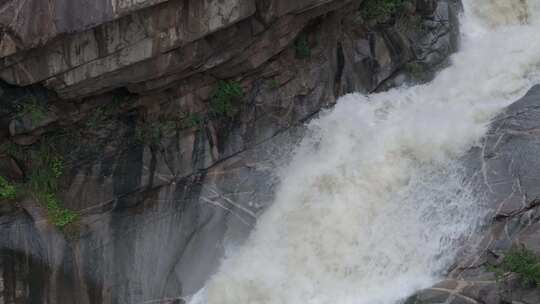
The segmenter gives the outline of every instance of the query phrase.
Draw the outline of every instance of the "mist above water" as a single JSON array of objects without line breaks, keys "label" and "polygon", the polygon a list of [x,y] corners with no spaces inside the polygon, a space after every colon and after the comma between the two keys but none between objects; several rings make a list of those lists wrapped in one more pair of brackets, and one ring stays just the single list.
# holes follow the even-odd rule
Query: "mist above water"
[{"label": "mist above water", "polygon": [[462,170],[457,159],[480,141],[494,115],[525,93],[527,89],[539,80],[540,48],[540,5],[534,0],[464,0],[465,13],[462,17],[462,44],[460,52],[452,56],[452,65],[440,73],[431,83],[413,87],[403,87],[372,95],[350,94],[341,98],[335,107],[308,124],[309,133],[297,149],[291,162],[281,173],[281,183],[274,203],[261,217],[247,242],[223,261],[219,270],[196,296],[191,303],[226,304],[394,304],[414,292],[436,282],[454,259],[459,247],[475,229],[484,216],[480,201],[463,180]]}]

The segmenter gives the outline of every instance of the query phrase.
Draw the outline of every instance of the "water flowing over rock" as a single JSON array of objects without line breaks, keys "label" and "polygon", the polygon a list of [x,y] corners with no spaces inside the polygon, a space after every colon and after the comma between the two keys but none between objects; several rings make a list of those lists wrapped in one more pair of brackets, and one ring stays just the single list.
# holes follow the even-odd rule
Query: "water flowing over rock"
[{"label": "water flowing over rock", "polygon": [[[26,189],[18,199],[0,203],[0,303],[178,303],[201,288],[216,269],[229,244],[241,244],[274,197],[280,176],[276,170],[285,164],[306,130],[301,126],[323,108],[333,105],[339,96],[352,91],[371,92],[401,84],[429,80],[457,48],[457,14],[459,5],[452,0],[410,1],[408,8],[378,21],[366,19],[362,1],[332,0],[311,0],[293,1],[217,0],[61,1],[0,1],[0,25],[2,37],[0,47],[0,175],[12,183],[27,187],[35,178],[39,163],[53,160],[62,173],[55,181],[58,201],[78,214],[78,220],[60,229],[54,225],[50,207]],[[240,87],[243,97],[230,104],[225,115],[216,110],[214,96],[224,82]]]},{"label": "water flowing over rock", "polygon": [[[496,119],[483,147],[476,148],[496,114],[520,97],[540,79],[537,69],[540,63],[539,45],[531,47],[529,38],[540,39],[537,19],[525,21],[512,10],[490,20],[478,16],[475,10],[498,7],[499,1],[465,1],[463,48],[452,59],[452,65],[438,74],[433,81],[422,86],[404,87],[373,95],[350,94],[339,99],[335,108],[308,124],[308,132],[282,177],[273,205],[260,217],[255,229],[246,243],[224,259],[220,269],[191,303],[298,303],[306,300],[311,303],[332,303],[379,304],[396,303],[416,289],[436,283],[454,263],[468,256],[478,261],[477,239],[491,241],[492,237],[483,238],[484,220],[490,216],[490,211],[502,206],[496,218],[534,211],[537,201],[524,202],[521,186],[531,185],[530,193],[535,193],[534,172],[520,172],[520,168],[535,168],[535,141],[522,140],[529,146],[523,147],[513,140],[507,147],[504,126],[510,123],[512,135],[522,129],[519,113],[535,122],[536,116],[518,102],[502,118]],[[491,282],[458,280],[442,283],[410,299],[408,303],[483,303],[494,300],[486,285],[495,281],[491,273]],[[505,295],[500,301],[511,299],[533,303],[537,301],[537,288],[521,291],[514,276],[509,285],[511,296]],[[508,235],[506,250],[510,250],[511,240],[503,226],[496,229],[503,239]],[[537,5],[525,3],[527,13],[533,17],[538,11]],[[505,182],[504,169],[520,178]],[[532,90],[528,105],[539,103]],[[511,8],[523,10],[521,2]],[[474,157],[475,150],[485,153]],[[254,271],[258,264],[263,270]]]},{"label": "water flowing over rock", "polygon": [[538,162],[540,83],[540,3],[534,0],[410,0],[381,2],[344,0],[3,0],[0,5],[0,304],[30,303],[321,304],[539,304],[539,288],[524,283],[519,273],[493,273],[515,247],[540,255]]}]

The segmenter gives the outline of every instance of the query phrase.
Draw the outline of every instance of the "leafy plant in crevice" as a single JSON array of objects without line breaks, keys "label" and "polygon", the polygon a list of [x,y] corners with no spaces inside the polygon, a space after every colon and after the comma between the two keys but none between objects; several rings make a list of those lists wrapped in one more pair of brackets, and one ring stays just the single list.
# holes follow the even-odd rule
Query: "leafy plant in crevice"
[{"label": "leafy plant in crevice", "polygon": [[106,114],[105,110],[101,107],[99,107],[89,116],[85,124],[88,129],[94,130],[98,128],[101,125],[105,118]]},{"label": "leafy plant in crevice", "polygon": [[20,118],[25,117],[29,117],[30,121],[33,123],[37,122],[45,118],[46,116],[47,108],[34,99],[30,99],[22,103],[19,107],[18,115]]},{"label": "leafy plant in crevice", "polygon": [[59,156],[58,156],[42,143],[38,151],[31,151],[32,169],[27,175],[29,188],[33,192],[56,192],[58,187],[57,180],[60,176],[58,173],[58,168],[53,171],[53,163],[57,164],[56,167],[62,162]]},{"label": "leafy plant in crevice", "polygon": [[10,156],[15,158],[19,158],[25,154],[25,148],[19,145],[18,145],[11,141],[7,141],[0,145],[0,153],[4,153]]},{"label": "leafy plant in crevice", "polygon": [[540,257],[533,252],[523,247],[519,248],[513,248],[505,255],[501,264],[496,266],[490,266],[487,270],[494,272],[499,278],[506,272],[512,272],[518,274],[523,283],[527,285],[534,285],[540,288]]},{"label": "leafy plant in crevice", "polygon": [[197,113],[189,113],[183,117],[181,121],[182,121],[182,127],[189,128],[197,128],[197,129],[204,125],[205,119],[201,114]]},{"label": "leafy plant in crevice", "polygon": [[219,81],[211,94],[209,102],[209,109],[207,113],[191,112],[181,112],[162,117],[154,121],[150,120],[139,122],[135,129],[134,138],[137,143],[143,144],[156,145],[160,143],[163,138],[167,137],[180,130],[187,129],[193,129],[198,130],[205,126],[207,122],[213,119],[229,119],[234,117],[239,110],[240,102],[244,94],[242,87],[238,82],[232,81]]},{"label": "leafy plant in crevice", "polygon": [[77,213],[62,206],[56,194],[50,193],[43,193],[40,198],[42,202],[44,202],[47,209],[49,218],[54,225],[60,228],[63,228],[77,220],[79,216]]},{"label": "leafy plant in crevice", "polygon": [[161,121],[146,122],[141,124],[136,128],[135,133],[135,138],[137,142],[141,143],[152,144],[154,145],[159,143],[162,138],[173,132],[177,129],[177,124],[175,120],[159,120]]},{"label": "leafy plant in crevice", "polygon": [[127,93],[118,90],[113,92],[109,100],[105,103],[101,105],[94,109],[92,113],[87,117],[85,124],[86,128],[91,130],[95,130],[107,123],[107,120],[117,115],[121,112],[121,108],[127,104],[133,103],[135,99]]},{"label": "leafy plant in crevice", "polygon": [[296,39],[294,43],[294,47],[296,52],[296,57],[300,59],[310,58],[312,51],[311,47],[309,43],[308,37],[305,33],[301,33]]},{"label": "leafy plant in crevice", "polygon": [[232,81],[219,81],[218,84],[211,97],[210,104],[210,109],[212,114],[218,117],[227,117],[232,118],[238,111],[238,103],[243,96],[243,90],[240,84],[236,82]]},{"label": "leafy plant in crevice", "polygon": [[129,99],[128,98],[125,94],[121,94],[117,92],[115,92],[112,97],[112,100],[106,106],[105,104],[106,109],[109,113],[118,110],[125,101]]},{"label": "leafy plant in crevice", "polygon": [[63,176],[65,169],[65,161],[62,152],[65,148],[67,142],[73,142],[72,136],[74,136],[70,130],[57,131],[42,135],[40,141],[35,145],[23,148],[11,142],[3,144],[0,151],[8,154],[22,162],[27,164],[28,169],[25,173],[25,179],[23,183],[14,184],[10,183],[4,178],[0,176],[0,200],[7,200],[14,199],[18,197],[31,197],[46,208],[48,217],[51,223],[62,229],[77,220],[79,216],[78,213],[64,207],[58,197],[59,185],[59,179]]},{"label": "leafy plant in crevice", "polygon": [[173,135],[179,130],[191,128],[199,129],[205,124],[207,117],[198,113],[186,113],[182,114],[173,116],[175,117],[162,118],[156,121],[149,121],[140,123],[135,130],[135,138],[136,142],[143,144],[158,145],[163,138]]},{"label": "leafy plant in crevice", "polygon": [[268,86],[271,90],[275,90],[279,88],[280,86],[280,84],[278,80],[276,79],[272,79],[268,81]]},{"label": "leafy plant in crevice", "polygon": [[373,20],[380,21],[389,17],[397,13],[401,9],[402,9],[406,2],[406,0],[365,0],[362,5],[362,16],[367,20]]},{"label": "leafy plant in crevice", "polygon": [[8,182],[4,177],[0,176],[0,200],[9,200],[14,199],[16,198],[18,193],[17,188],[16,186]]},{"label": "leafy plant in crevice", "polygon": [[26,182],[24,187],[28,193],[42,204],[47,210],[48,216],[51,222],[57,227],[62,228],[75,221],[78,217],[77,213],[64,207],[60,201],[57,194],[59,189],[59,178],[63,175],[65,165],[64,160],[60,154],[55,151],[54,146],[50,141],[43,140],[38,150],[31,151],[32,170],[28,173]]},{"label": "leafy plant in crevice", "polygon": [[113,93],[111,101],[99,107],[106,116],[109,116],[113,114],[118,113],[121,108],[125,105],[131,103],[135,101],[135,99],[127,93],[125,92],[114,91]]}]

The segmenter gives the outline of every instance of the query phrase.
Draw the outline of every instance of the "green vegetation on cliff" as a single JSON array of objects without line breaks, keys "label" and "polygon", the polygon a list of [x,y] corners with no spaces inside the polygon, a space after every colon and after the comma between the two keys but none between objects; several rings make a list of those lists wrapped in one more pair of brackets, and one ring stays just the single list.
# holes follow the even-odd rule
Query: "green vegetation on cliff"
[{"label": "green vegetation on cliff", "polygon": [[205,123],[206,117],[199,113],[181,113],[180,117],[176,116],[162,117],[155,121],[147,121],[139,124],[135,130],[135,139],[137,143],[141,144],[158,145],[162,139],[173,135],[180,130],[192,128],[195,129],[200,129]]},{"label": "green vegetation on cliff", "polygon": [[302,33],[298,37],[295,41],[294,45],[296,53],[296,57],[300,59],[310,58],[312,50],[311,49],[308,38],[306,34]]},{"label": "green vegetation on cliff", "polygon": [[8,182],[4,177],[0,176],[0,200],[7,200],[16,198],[17,194],[17,190],[16,186]]},{"label": "green vegetation on cliff", "polygon": [[158,145],[162,138],[173,132],[177,129],[177,125],[176,121],[172,120],[161,120],[157,121],[146,122],[138,126],[135,131],[135,139],[140,143],[144,143],[152,145]]},{"label": "green vegetation on cliff", "polygon": [[210,95],[209,102],[209,108],[207,112],[187,112],[167,113],[156,118],[143,121],[136,126],[134,137],[135,141],[140,144],[156,145],[160,144],[163,138],[169,137],[184,129],[191,129],[198,130],[203,128],[209,120],[233,119],[240,109],[240,102],[244,95],[242,86],[237,81],[226,81],[220,80]]},{"label": "green vegetation on cliff", "polygon": [[59,178],[63,175],[64,169],[64,160],[54,149],[53,143],[43,142],[38,151],[33,151],[32,160],[33,168],[29,174],[26,186],[32,196],[40,202],[47,210],[50,221],[59,228],[62,228],[76,220],[78,216],[77,213],[62,206],[58,198],[57,194],[59,186]]},{"label": "green vegetation on cliff", "polygon": [[51,223],[60,228],[64,228],[67,225],[75,221],[78,217],[77,213],[64,207],[60,201],[57,194],[59,190],[59,180],[64,172],[64,159],[55,147],[62,144],[62,142],[65,138],[65,134],[61,134],[45,136],[41,142],[33,148],[20,148],[15,149],[16,145],[12,144],[6,144],[2,146],[2,150],[16,159],[23,160],[31,169],[26,172],[26,178],[24,183],[16,184],[11,183],[0,175],[0,200],[12,200],[18,198],[30,197],[34,199],[46,208],[48,217]]},{"label": "green vegetation on cliff", "polygon": [[243,95],[243,91],[241,86],[239,83],[232,81],[220,81],[217,87],[214,91],[211,98],[211,112],[217,115],[222,116],[233,117],[237,112],[237,102],[241,99]]},{"label": "green vegetation on cliff", "polygon": [[362,13],[364,17],[369,20],[381,20],[389,17],[397,12],[402,8],[406,1],[407,0],[365,0],[362,7]]},{"label": "green vegetation on cliff", "polygon": [[52,223],[59,228],[63,228],[69,224],[77,220],[79,214],[62,206],[56,195],[52,193],[43,193],[41,199],[47,209],[49,218]]},{"label": "green vegetation on cliff", "polygon": [[499,277],[505,272],[512,272],[518,274],[523,282],[528,285],[535,285],[540,287],[540,257],[533,252],[525,248],[514,248],[505,255],[501,264],[497,266],[491,267],[491,271],[495,272]]},{"label": "green vegetation on cliff", "polygon": [[47,109],[37,101],[34,99],[30,99],[20,105],[19,112],[18,114],[20,117],[25,116],[29,117],[30,120],[34,123],[38,122],[46,117],[46,115]]}]

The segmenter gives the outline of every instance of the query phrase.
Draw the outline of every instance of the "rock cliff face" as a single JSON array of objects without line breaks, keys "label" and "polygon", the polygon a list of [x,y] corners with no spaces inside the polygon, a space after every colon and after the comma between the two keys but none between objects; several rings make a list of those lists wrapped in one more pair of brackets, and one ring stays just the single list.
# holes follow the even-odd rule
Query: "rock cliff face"
[{"label": "rock cliff face", "polygon": [[272,197],[277,181],[273,171],[287,156],[302,132],[301,123],[334,103],[337,97],[351,91],[371,92],[409,81],[427,80],[457,47],[457,3],[452,0],[410,0],[401,10],[380,17],[367,14],[364,1],[340,0],[75,0],[0,0],[0,79],[0,175],[12,184],[20,185],[19,196],[0,201],[0,303],[179,303],[181,298],[198,290],[216,266],[227,242],[241,242]]}]

